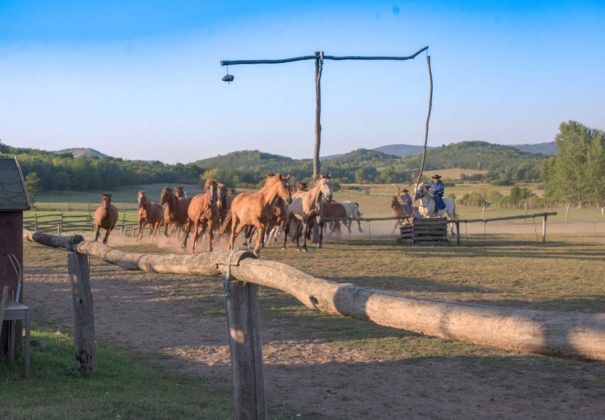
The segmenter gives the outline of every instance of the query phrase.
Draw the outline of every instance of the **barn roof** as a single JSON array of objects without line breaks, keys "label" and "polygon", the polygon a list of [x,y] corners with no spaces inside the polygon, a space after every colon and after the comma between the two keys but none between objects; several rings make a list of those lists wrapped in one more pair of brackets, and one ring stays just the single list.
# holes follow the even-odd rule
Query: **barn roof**
[{"label": "barn roof", "polygon": [[29,198],[20,166],[16,158],[0,158],[0,211],[14,211],[27,210],[31,207]]}]

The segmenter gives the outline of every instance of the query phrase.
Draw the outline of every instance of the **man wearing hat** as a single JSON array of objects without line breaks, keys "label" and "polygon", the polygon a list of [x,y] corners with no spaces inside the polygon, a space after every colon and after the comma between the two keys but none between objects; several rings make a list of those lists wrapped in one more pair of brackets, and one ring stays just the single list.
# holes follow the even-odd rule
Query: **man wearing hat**
[{"label": "man wearing hat", "polygon": [[445,189],[444,185],[441,181],[441,176],[437,174],[432,176],[433,181],[428,186],[430,194],[435,200],[435,213],[442,209],[447,208],[443,200],[444,190]]},{"label": "man wearing hat", "polygon": [[413,213],[413,201],[410,195],[409,194],[409,190],[407,189],[403,189],[400,196],[402,200],[403,204],[403,210],[405,215],[411,216]]}]

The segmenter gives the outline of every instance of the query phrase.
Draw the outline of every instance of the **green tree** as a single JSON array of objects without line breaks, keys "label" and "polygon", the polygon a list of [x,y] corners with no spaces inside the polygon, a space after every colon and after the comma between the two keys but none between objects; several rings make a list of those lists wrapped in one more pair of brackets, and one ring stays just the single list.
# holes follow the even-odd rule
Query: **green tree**
[{"label": "green tree", "polygon": [[542,165],[542,173],[549,177],[544,179],[545,183],[545,190],[551,197],[559,197],[577,203],[584,203],[596,200],[602,200],[605,196],[605,140],[603,131],[589,128],[575,121],[560,124],[560,132],[556,137],[558,154],[554,159],[554,164],[548,161]]},{"label": "green tree", "polygon": [[33,205],[41,187],[41,180],[36,172],[29,172],[25,178],[27,188],[30,199]]}]

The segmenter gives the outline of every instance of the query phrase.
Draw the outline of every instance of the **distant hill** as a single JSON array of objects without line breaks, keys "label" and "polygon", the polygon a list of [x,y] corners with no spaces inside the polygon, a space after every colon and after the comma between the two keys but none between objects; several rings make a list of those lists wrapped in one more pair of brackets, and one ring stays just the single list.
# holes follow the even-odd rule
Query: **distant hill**
[{"label": "distant hill", "polygon": [[397,156],[374,150],[366,149],[358,149],[345,154],[338,155],[329,161],[328,165],[358,164],[363,165],[367,165],[375,162],[381,165],[389,164],[389,162],[395,162],[399,160]]},{"label": "distant hill", "polygon": [[[538,180],[540,176],[540,165],[547,156],[523,152],[509,146],[493,144],[483,141],[467,141],[434,148],[428,151],[425,167],[427,171],[440,169],[459,168],[473,169],[487,171],[500,177],[515,179]],[[417,168],[419,163],[418,156],[410,156],[400,159],[408,169]]]},{"label": "distant hill", "polygon": [[520,144],[512,145],[511,147],[524,152],[529,153],[536,154],[553,155],[557,155],[557,149],[555,140],[550,142],[539,143],[533,144]]},{"label": "distant hill", "polygon": [[90,148],[67,148],[52,152],[54,153],[64,155],[71,154],[74,158],[84,156],[94,158],[111,158],[111,156],[102,153],[94,149]]},{"label": "distant hill", "polygon": [[[373,149],[373,150],[381,152],[386,154],[393,155],[401,157],[417,155],[423,153],[423,146],[402,144],[392,144],[383,146]],[[433,149],[433,147],[428,146],[427,150]]]}]

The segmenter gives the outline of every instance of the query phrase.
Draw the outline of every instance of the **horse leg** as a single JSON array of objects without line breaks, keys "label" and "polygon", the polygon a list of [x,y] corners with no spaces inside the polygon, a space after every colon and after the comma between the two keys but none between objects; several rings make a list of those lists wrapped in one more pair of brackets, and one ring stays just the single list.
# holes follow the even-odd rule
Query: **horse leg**
[{"label": "horse leg", "polygon": [[145,226],[147,223],[146,221],[139,221],[139,225],[138,240],[141,240],[143,235],[143,231]]},{"label": "horse leg", "polygon": [[[323,235],[324,223],[323,221],[318,223],[319,229],[319,237],[318,248],[322,248],[323,244]],[[340,236],[340,224],[339,222],[335,222],[337,223],[337,235]]]},{"label": "horse leg", "polygon": [[98,239],[100,235],[100,225],[97,225],[96,228],[95,241],[98,241]]},{"label": "horse leg", "polygon": [[265,233],[265,228],[263,224],[259,222],[258,221],[255,225],[258,235],[256,242],[255,248],[254,249],[254,253],[258,256],[259,256],[260,250],[263,242],[263,238]]},{"label": "horse leg", "polygon": [[[303,245],[303,251],[306,252],[308,251],[307,246],[307,239],[309,235],[310,237],[310,231],[312,227],[312,222],[308,221],[303,221],[303,238],[304,236]],[[298,243],[298,238],[297,240],[297,246],[299,246],[300,251],[300,247]]]},{"label": "horse leg", "polygon": [[236,238],[244,226],[239,226],[239,221],[237,217],[238,216],[233,216],[232,219],[231,232],[231,236],[229,245],[229,249],[232,250],[234,247],[234,243]]},{"label": "horse leg", "polygon": [[[181,248],[186,249],[188,237],[190,233],[191,229],[191,221],[188,221],[187,224],[183,242],[182,241]],[[195,228],[196,226],[195,233],[197,239],[197,225],[198,221],[196,219],[195,224]],[[194,239],[193,251],[195,251],[195,241]],[[177,234],[177,238],[178,240],[178,236]]]},{"label": "horse leg", "polygon": [[211,218],[208,222],[207,230],[208,232],[208,245],[209,243],[208,250],[209,252],[213,251],[213,246],[214,232],[212,219]]},{"label": "horse leg", "polygon": [[357,218],[356,220],[358,225],[358,229],[360,233],[363,233],[363,230],[362,230],[360,218]]},{"label": "horse leg", "polygon": [[286,218],[284,229],[284,238],[283,245],[282,249],[285,250],[286,248],[288,234],[290,230],[290,225],[292,217],[291,215],[288,215]]},{"label": "horse leg", "polygon": [[106,233],[103,241],[104,244],[107,244],[108,239],[110,232],[111,234],[112,229],[106,229]]}]

